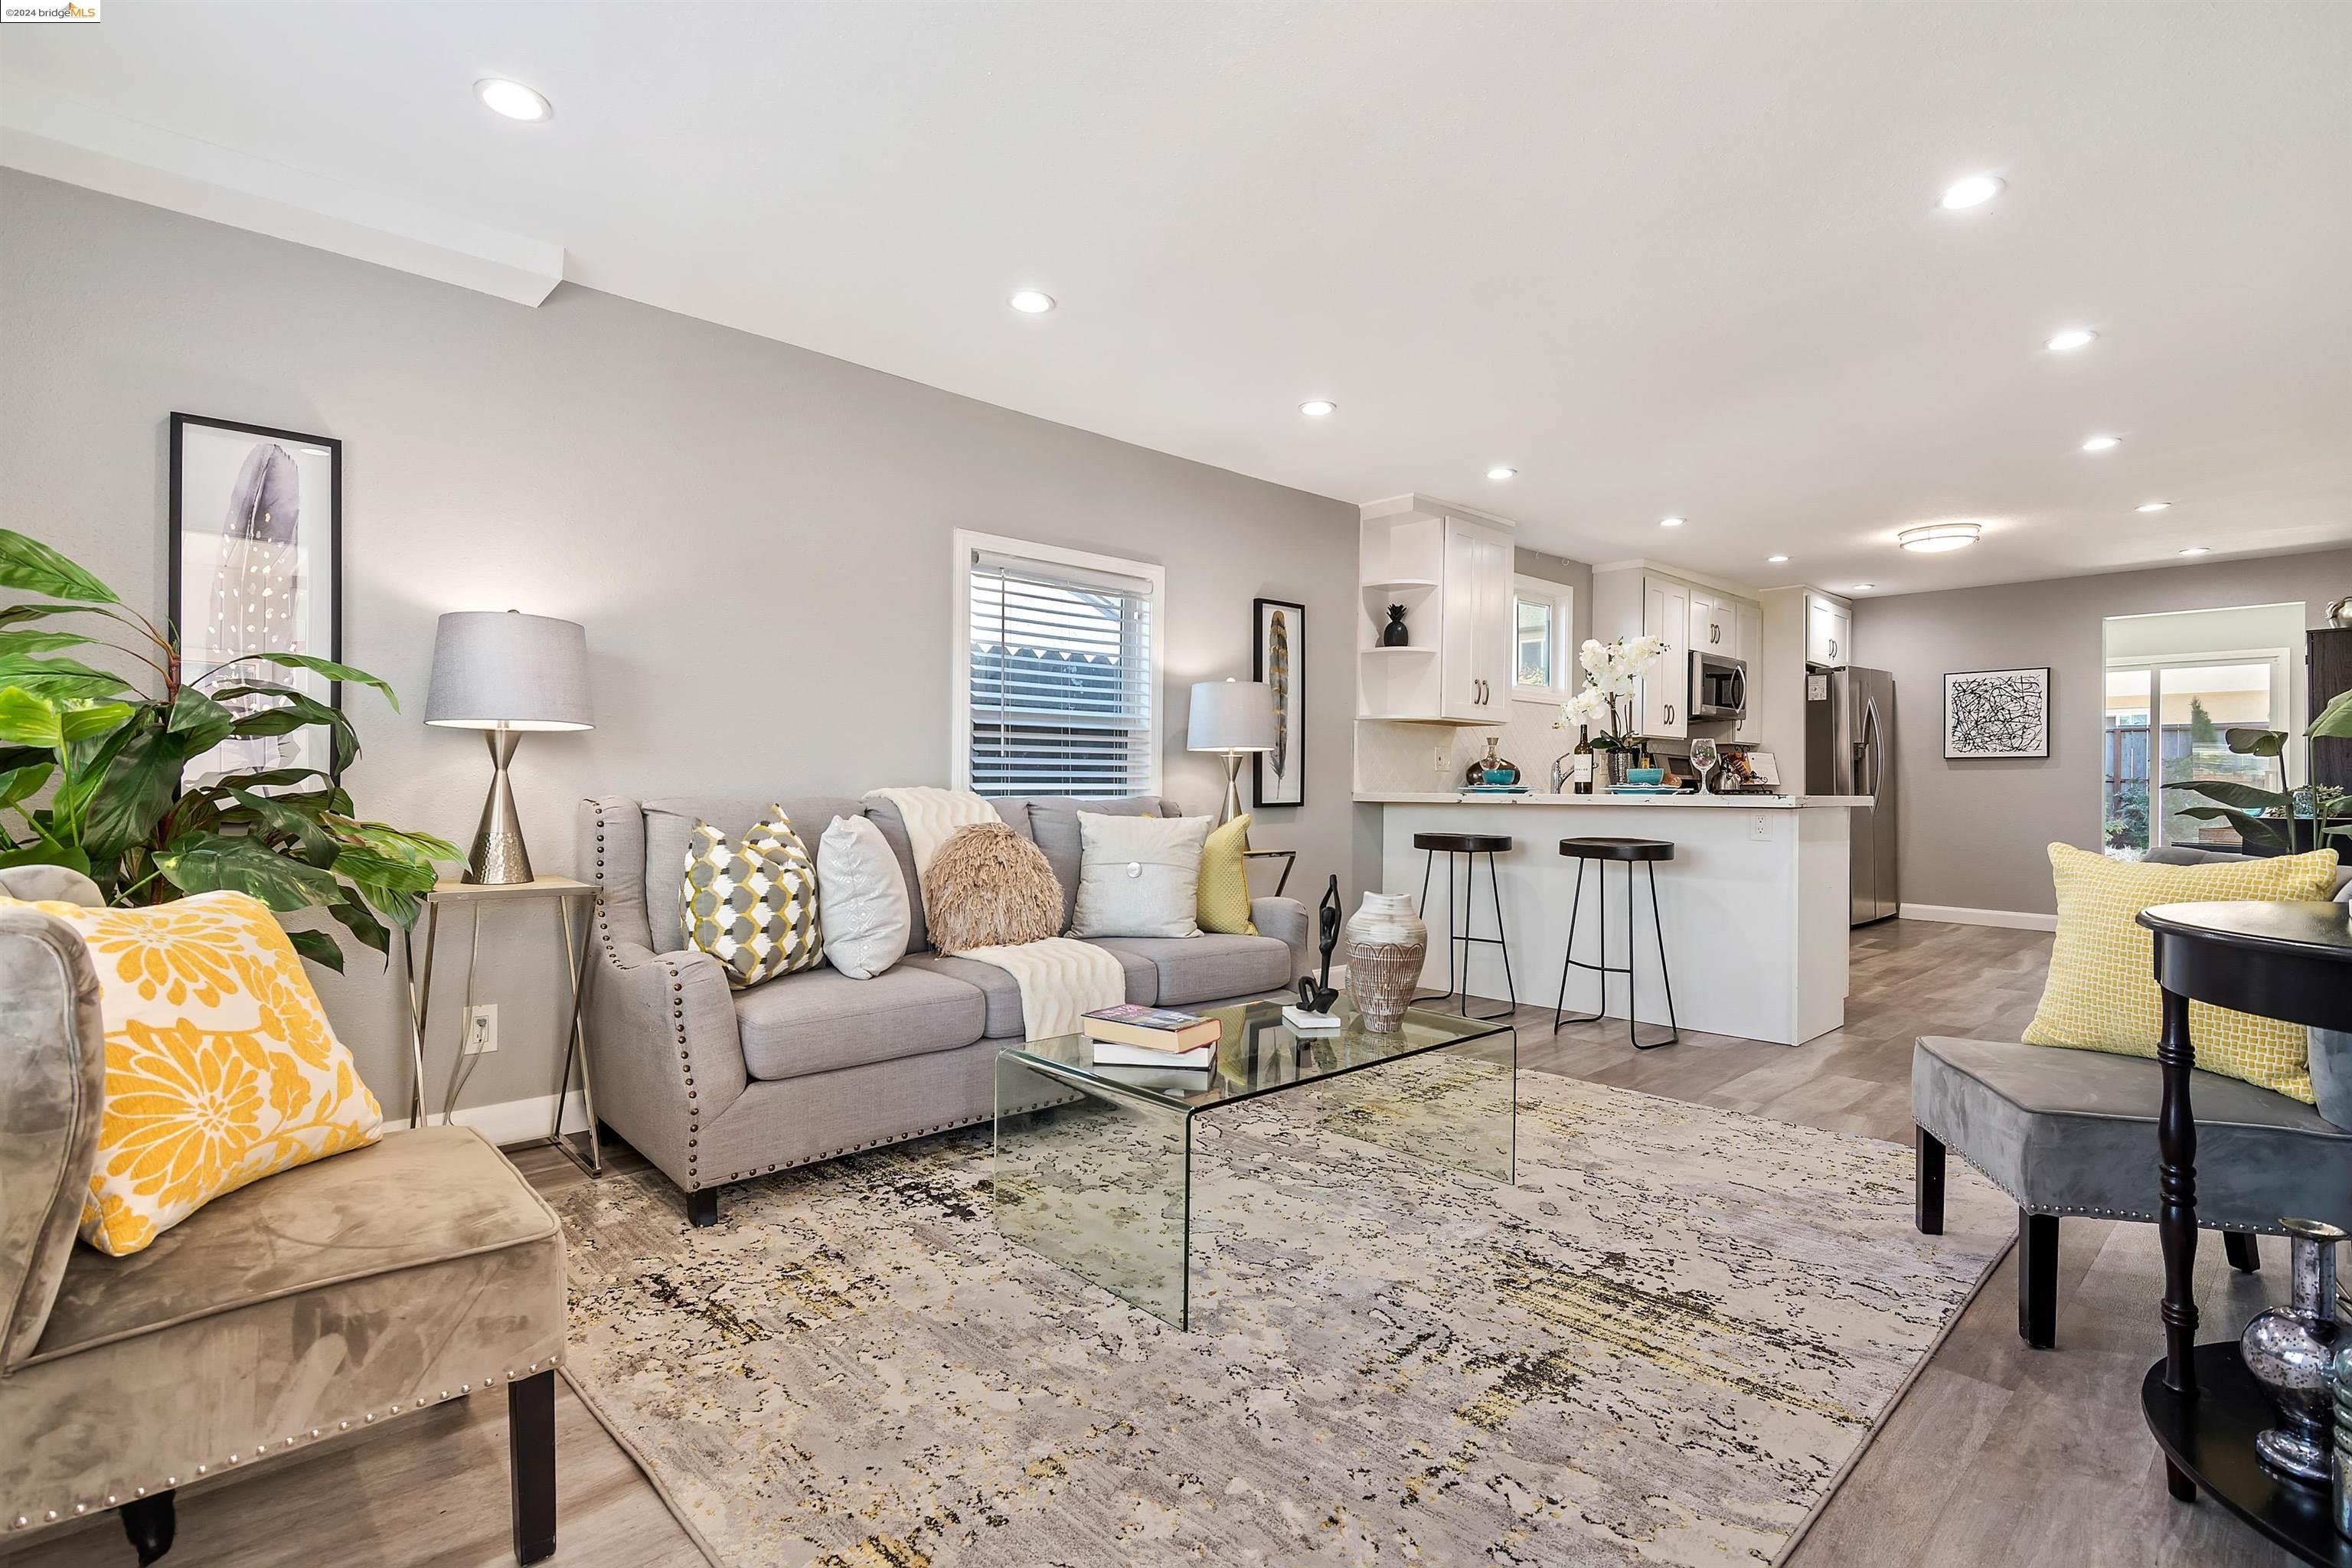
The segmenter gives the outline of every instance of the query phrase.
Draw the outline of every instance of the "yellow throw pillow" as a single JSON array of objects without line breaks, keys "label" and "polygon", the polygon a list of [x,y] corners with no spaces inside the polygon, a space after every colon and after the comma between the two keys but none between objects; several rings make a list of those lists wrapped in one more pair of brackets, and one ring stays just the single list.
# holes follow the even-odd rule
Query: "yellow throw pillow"
[{"label": "yellow throw pillow", "polygon": [[243,892],[215,891],[146,909],[104,909],[46,900],[30,906],[74,924],[88,945],[100,981],[106,1067],[100,1145],[79,1226],[81,1238],[109,1256],[135,1253],[209,1201],[269,1175],[380,1140],[382,1111],[331,1029],[298,955],[268,907]]},{"label": "yellow throw pillow", "polygon": [[1251,917],[1251,901],[1245,878],[1246,865],[1244,852],[1251,815],[1244,814],[1209,833],[1203,846],[1197,888],[1197,923],[1204,932],[1259,935]]},{"label": "yellow throw pillow", "polygon": [[[2044,994],[2023,1038],[2029,1044],[2092,1049],[2153,1058],[2161,1034],[2159,992],[2154,979],[2152,934],[2134,919],[2144,909],[2167,903],[2224,900],[2312,900],[2328,898],[2338,859],[2334,849],[2239,862],[2182,866],[2122,861],[2054,843],[2047,847],[2054,875],[2059,923]],[[2198,1068],[2242,1079],[2309,1103],[2315,1103],[2304,1027],[2194,1002],[2189,1019]]]}]

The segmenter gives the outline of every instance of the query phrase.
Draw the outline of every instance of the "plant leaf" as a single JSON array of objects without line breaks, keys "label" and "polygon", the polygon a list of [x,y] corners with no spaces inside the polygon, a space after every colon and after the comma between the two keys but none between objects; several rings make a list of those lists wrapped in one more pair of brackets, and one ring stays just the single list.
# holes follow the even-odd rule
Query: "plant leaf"
[{"label": "plant leaf", "polygon": [[0,627],[58,616],[83,613],[104,613],[89,611],[80,605],[67,604],[35,604],[28,603],[10,605],[0,609]]},{"label": "plant leaf", "polygon": [[314,656],[291,653],[268,652],[240,655],[236,662],[253,660],[307,669],[336,680],[361,684],[380,690],[394,710],[398,711],[398,701],[391,686],[381,679],[356,668]]},{"label": "plant leaf", "polygon": [[343,972],[343,955],[340,945],[330,932],[314,930],[286,931],[289,942],[301,956],[340,973]]},{"label": "plant leaf", "polygon": [[63,744],[58,710],[48,698],[16,686],[0,686],[0,741],[47,751],[56,750]]},{"label": "plant leaf", "polygon": [[365,892],[371,889],[420,893],[430,890],[438,878],[429,866],[351,847],[342,847],[330,868]]},{"label": "plant leaf", "polygon": [[329,775],[321,770],[294,767],[258,771],[225,776],[216,783],[223,787],[261,788],[288,785],[313,778],[326,779]]},{"label": "plant leaf", "polygon": [[224,889],[244,891],[279,911],[331,904],[342,897],[341,889],[329,872],[272,852],[256,840],[213,833],[187,834],[154,857],[158,868],[172,884],[188,893]]},{"label": "plant leaf", "polygon": [[12,805],[32,795],[45,784],[54,769],[53,763],[44,761],[23,765],[0,773],[0,806]]},{"label": "plant leaf", "polygon": [[2284,794],[2232,781],[2212,780],[2190,780],[2169,783],[2165,785],[2166,790],[2193,791],[2225,805],[2233,805],[2250,811],[2287,811],[2288,800]]},{"label": "plant leaf", "polygon": [[236,715],[223,703],[193,686],[182,685],[169,711],[168,731],[178,737],[184,756],[195,756],[210,750],[229,735]]},{"label": "plant leaf", "polygon": [[119,596],[93,575],[50,547],[12,530],[0,529],[0,586],[83,604],[119,604]]},{"label": "plant leaf", "polygon": [[171,807],[185,754],[178,741],[163,727],[160,715],[151,709],[121,732],[82,821],[82,840],[95,854],[107,855],[149,840],[161,818]]},{"label": "plant leaf", "polygon": [[2287,736],[2284,732],[2263,729],[2234,727],[2223,731],[2224,739],[2231,753],[2270,758],[2279,756],[2286,745]]},{"label": "plant leaf", "polygon": [[404,931],[412,929],[423,906],[423,894],[419,892],[390,889],[369,883],[354,883],[361,896],[368,906]]},{"label": "plant leaf", "polygon": [[2307,728],[2306,734],[2312,737],[2327,738],[2352,738],[2352,688],[2335,696]]},{"label": "plant leaf", "polygon": [[55,699],[105,698],[128,689],[129,683],[120,677],[69,658],[41,659],[19,654],[0,653],[0,682]]},{"label": "plant leaf", "polygon": [[89,857],[78,849],[45,842],[0,854],[0,868],[28,865],[58,865],[89,875],[92,869]]},{"label": "plant leaf", "polygon": [[233,788],[229,793],[270,832],[293,840],[299,848],[299,858],[309,865],[324,868],[333,866],[341,849],[318,820],[278,799]]},{"label": "plant leaf", "polygon": [[336,825],[345,835],[377,853],[428,868],[433,861],[453,861],[461,858],[461,853],[453,843],[426,834],[397,829],[383,824],[346,819]]},{"label": "plant leaf", "polygon": [[85,742],[107,735],[131,720],[138,710],[133,705],[119,701],[100,702],[77,701],[64,706],[58,714],[61,740],[68,743]]},{"label": "plant leaf", "polygon": [[284,688],[262,686],[237,686],[224,689],[214,694],[224,700],[252,694],[278,698],[279,705],[236,716],[231,733],[239,737],[284,735],[315,722],[330,728],[335,772],[341,773],[360,753],[355,732],[341,712],[303,693]]},{"label": "plant leaf", "polygon": [[18,656],[34,655],[71,647],[89,645],[94,639],[79,634],[65,632],[29,630],[14,631],[0,630],[0,655]]},{"label": "plant leaf", "polygon": [[329,913],[350,931],[359,941],[389,957],[389,932],[362,901],[347,897],[338,903],[329,906]]}]

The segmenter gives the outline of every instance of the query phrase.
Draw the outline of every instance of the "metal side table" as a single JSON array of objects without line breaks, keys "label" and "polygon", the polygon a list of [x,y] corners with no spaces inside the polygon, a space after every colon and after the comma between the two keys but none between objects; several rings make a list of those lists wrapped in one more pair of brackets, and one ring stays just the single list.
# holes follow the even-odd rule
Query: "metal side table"
[{"label": "metal side table", "polygon": [[[570,1021],[563,1046],[563,1068],[547,1142],[592,1175],[601,1175],[601,1152],[592,1081],[584,1037],[584,994],[593,974],[588,948],[593,924],[582,919],[575,940],[572,903],[594,898],[592,886],[560,876],[541,876],[527,883],[490,886],[443,879],[425,896],[422,913],[423,955],[419,962],[412,933],[403,933],[403,950],[407,971],[413,1074],[410,1118],[412,1128],[430,1120],[425,1102],[424,1042],[432,993],[433,967],[440,914],[445,908],[465,905],[470,917],[465,1004],[470,1007],[478,948],[479,922],[484,905],[542,900],[553,900],[560,918],[564,959],[571,989]],[[575,1062],[582,1085],[587,1124],[588,1154],[584,1160],[562,1135],[561,1122]],[[453,1065],[442,1112],[445,1123],[451,1119],[465,1058],[461,1050]]]},{"label": "metal side table", "polygon": [[2191,1501],[2201,1492],[2303,1563],[2352,1568],[2352,1544],[2333,1529],[2330,1489],[2276,1476],[2256,1459],[2254,1436],[2278,1421],[2263,1393],[2246,1372],[2235,1342],[2196,1344],[2196,1123],[2191,1100],[2192,1043],[2189,1020],[2191,1001],[2319,1028],[2352,1029],[2352,907],[2343,903],[2243,901],[2170,904],[2144,910],[2136,920],[2153,933],[2155,973],[2161,994],[2158,1228],[2166,1268],[2161,1311],[2167,1349],[2142,1381],[2143,1412],[2165,1460],[2168,1490],[2176,1500]]}]

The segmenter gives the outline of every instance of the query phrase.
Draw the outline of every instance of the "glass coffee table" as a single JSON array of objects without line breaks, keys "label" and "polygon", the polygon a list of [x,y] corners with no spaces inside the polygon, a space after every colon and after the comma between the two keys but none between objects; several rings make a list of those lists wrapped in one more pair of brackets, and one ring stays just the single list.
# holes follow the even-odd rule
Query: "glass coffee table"
[{"label": "glass coffee table", "polygon": [[999,1232],[1180,1329],[1188,1329],[1193,1120],[1199,1115],[1285,1091],[1301,1094],[1327,1129],[1507,1184],[1515,1179],[1517,1037],[1510,1025],[1410,1010],[1395,1034],[1367,1034],[1343,1001],[1339,1031],[1296,1032],[1284,1022],[1279,1001],[1207,1011],[1223,1026],[1213,1071],[1205,1074],[1095,1064],[1093,1042],[1079,1035],[1046,1039],[1000,1051],[995,1074],[993,1208]]}]

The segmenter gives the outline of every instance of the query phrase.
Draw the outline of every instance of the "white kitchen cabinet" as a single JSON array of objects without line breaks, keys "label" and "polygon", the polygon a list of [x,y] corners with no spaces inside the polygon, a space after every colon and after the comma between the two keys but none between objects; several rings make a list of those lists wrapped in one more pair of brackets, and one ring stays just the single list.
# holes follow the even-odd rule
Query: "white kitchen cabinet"
[{"label": "white kitchen cabinet", "polygon": [[1444,622],[1443,707],[1446,718],[1465,721],[1500,720],[1507,715],[1511,688],[1515,574],[1512,541],[1506,531],[1480,521],[1451,516],[1446,519],[1442,603]]},{"label": "white kitchen cabinet", "polygon": [[[1360,600],[1358,642],[1358,715],[1363,719],[1431,722],[1501,723],[1509,714],[1514,652],[1515,584],[1514,531],[1508,522],[1411,494],[1361,508],[1359,572]],[[1391,604],[1404,610],[1405,644],[1391,647],[1381,640]]]},{"label": "white kitchen cabinet", "polygon": [[1806,658],[1809,663],[1837,668],[1852,663],[1850,612],[1846,607],[1819,595],[1808,595]]},{"label": "white kitchen cabinet", "polygon": [[1650,575],[1643,584],[1643,634],[1664,639],[1666,648],[1636,684],[1636,732],[1651,738],[1685,737],[1688,733],[1687,701],[1689,651],[1692,619],[1691,591],[1686,584],[1666,578]]},{"label": "white kitchen cabinet", "polygon": [[1688,647],[1691,650],[1717,653],[1729,657],[1742,657],[1738,650],[1737,601],[1715,590],[1695,587],[1690,590]]}]

